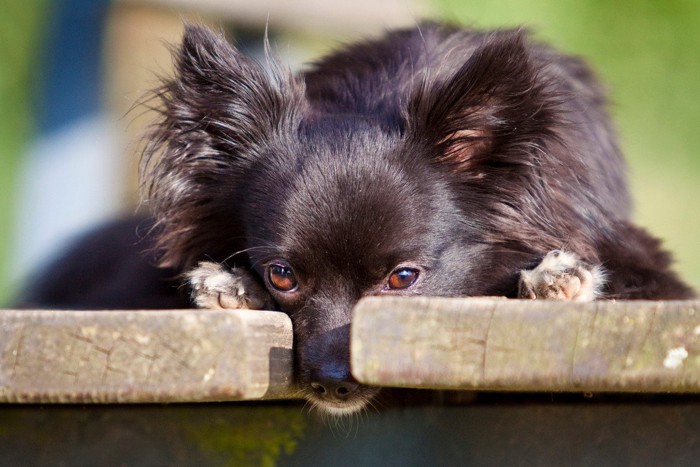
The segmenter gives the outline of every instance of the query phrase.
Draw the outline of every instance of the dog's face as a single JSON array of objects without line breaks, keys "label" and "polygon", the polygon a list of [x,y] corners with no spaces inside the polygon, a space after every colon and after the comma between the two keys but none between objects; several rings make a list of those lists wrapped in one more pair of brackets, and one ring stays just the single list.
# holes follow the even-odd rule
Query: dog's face
[{"label": "dog's face", "polygon": [[[548,106],[538,100],[538,90],[518,36],[494,40],[477,50],[452,76],[429,81],[429,73],[379,114],[329,112],[307,95],[303,76],[293,77],[272,62],[267,72],[207,30],[189,26],[177,59],[177,78],[166,82],[158,97],[163,105],[163,117],[144,156],[143,175],[161,228],[159,240],[165,265],[189,265],[205,257],[221,260],[232,259],[238,267],[247,267],[258,276],[281,309],[291,316],[295,332],[296,376],[308,398],[327,411],[341,414],[361,409],[377,390],[361,386],[351,378],[349,363],[349,329],[352,307],[362,296],[387,294],[470,295],[506,293],[526,254],[500,237],[504,223],[517,224],[511,206],[518,194],[512,181],[529,161],[512,157],[535,139],[529,132],[546,135]],[[527,230],[506,226],[518,235],[528,235]]]},{"label": "dog's face", "polygon": [[[418,151],[408,151],[406,142],[395,136],[383,134],[364,120],[349,121],[315,121],[307,124],[293,143],[273,149],[250,173],[245,192],[264,194],[240,200],[245,213],[246,246],[253,267],[281,309],[291,316],[295,331],[297,379],[311,400],[327,411],[343,413],[361,408],[377,390],[358,385],[351,377],[349,364],[349,328],[352,307],[362,296],[390,294],[456,295],[469,291],[468,280],[478,263],[471,256],[461,223],[462,215],[452,198],[452,192],[439,173],[433,173],[431,184],[424,182],[434,171]],[[268,163],[284,157],[284,163]]]}]

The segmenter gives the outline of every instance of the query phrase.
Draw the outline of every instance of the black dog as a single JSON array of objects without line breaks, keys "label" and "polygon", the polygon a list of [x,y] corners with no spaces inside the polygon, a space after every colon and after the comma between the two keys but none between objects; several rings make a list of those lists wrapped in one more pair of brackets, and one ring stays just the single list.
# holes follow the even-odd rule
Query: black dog
[{"label": "black dog", "polygon": [[263,66],[241,54],[220,36],[198,26],[188,26],[176,59],[176,75],[156,93],[162,115],[143,158],[142,175],[156,223],[153,231],[161,266],[187,271],[196,304],[206,307],[277,308],[291,315],[295,336],[297,378],[308,399],[330,413],[346,414],[362,408],[378,391],[354,382],[349,369],[349,328],[352,306],[363,296],[384,294],[458,296],[490,295],[581,300],[602,298],[663,299],[692,297],[692,291],[669,270],[670,258],[653,237],[631,223],[624,165],[605,108],[605,96],[584,63],[532,42],[520,31],[481,32],[425,23],[414,29],[391,32],[379,39],[345,47],[295,77],[270,58]]}]

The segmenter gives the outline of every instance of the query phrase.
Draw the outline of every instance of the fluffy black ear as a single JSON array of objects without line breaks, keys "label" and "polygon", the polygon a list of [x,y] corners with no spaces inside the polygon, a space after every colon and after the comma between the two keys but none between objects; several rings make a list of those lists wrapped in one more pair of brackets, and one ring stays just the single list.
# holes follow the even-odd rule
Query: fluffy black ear
[{"label": "fluffy black ear", "polygon": [[479,177],[490,167],[508,167],[532,164],[526,155],[535,153],[541,137],[552,137],[558,99],[550,89],[549,83],[528,55],[522,31],[504,31],[489,35],[451,78],[436,84],[425,83],[409,104],[409,124],[414,135],[431,146],[439,162],[447,164],[454,172],[467,173]]},{"label": "fluffy black ear", "polygon": [[[291,133],[298,120],[297,113],[303,109],[304,85],[270,58],[265,68],[239,52],[222,37],[203,27],[186,24],[182,45],[175,52],[175,77],[164,81],[163,86],[155,92],[156,107],[161,117],[149,137],[141,162],[142,189],[156,218],[157,244],[161,253],[161,264],[167,266],[190,265],[202,255],[211,253],[200,249],[205,245],[218,243],[214,239],[236,234],[214,229],[215,216],[229,215],[236,187],[250,161],[255,160],[270,142],[286,133]],[[235,219],[228,218],[222,225],[235,223]]]}]

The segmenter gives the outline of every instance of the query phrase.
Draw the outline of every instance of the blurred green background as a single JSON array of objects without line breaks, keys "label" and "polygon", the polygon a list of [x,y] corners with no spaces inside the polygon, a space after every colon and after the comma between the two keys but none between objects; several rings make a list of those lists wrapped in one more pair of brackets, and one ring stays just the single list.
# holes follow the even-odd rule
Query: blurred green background
[{"label": "blurred green background", "polygon": [[36,82],[32,77],[38,68],[37,63],[41,24],[46,19],[43,14],[45,5],[45,0],[5,0],[0,3],[0,307],[10,295],[11,289],[9,269],[13,219],[17,191],[16,176],[19,160],[32,133],[32,94]]},{"label": "blurred green background", "polygon": [[[700,291],[700,250],[695,239],[700,228],[700,184],[697,179],[700,174],[700,37],[700,0],[619,0],[614,2],[570,0],[435,0],[430,6],[437,16],[480,27],[500,27],[527,25],[540,38],[565,51],[584,56],[610,88],[612,111],[630,167],[630,180],[636,202],[635,219],[665,240],[667,246],[675,252],[681,274]],[[4,0],[0,5],[0,302],[7,300],[13,290],[9,274],[13,211],[16,207],[16,186],[18,163],[33,134],[31,113],[36,74],[42,70],[37,58],[43,25],[52,18],[47,17],[46,0]],[[299,40],[310,45],[309,50],[319,50],[337,42],[319,22],[319,34],[309,28],[297,32]],[[274,27],[275,12],[270,11]]]}]

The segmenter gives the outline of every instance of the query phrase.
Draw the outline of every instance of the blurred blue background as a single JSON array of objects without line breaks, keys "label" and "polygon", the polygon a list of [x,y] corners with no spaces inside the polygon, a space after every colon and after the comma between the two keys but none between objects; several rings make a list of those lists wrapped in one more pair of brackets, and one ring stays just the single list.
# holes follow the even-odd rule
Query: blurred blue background
[{"label": "blurred blue background", "polygon": [[0,304],[8,300],[31,269],[54,255],[74,234],[118,213],[134,211],[138,203],[136,175],[137,141],[152,116],[131,107],[171,67],[166,43],[178,42],[183,17],[225,26],[231,36],[252,50],[259,47],[268,18],[271,36],[281,58],[297,68],[340,42],[379,32],[384,28],[414,24],[415,18],[436,17],[481,27],[527,26],[540,38],[567,52],[585,56],[608,86],[611,96],[611,108],[630,167],[630,180],[636,202],[635,219],[663,239],[676,254],[680,273],[700,290],[700,250],[695,239],[700,228],[700,154],[700,58],[700,3],[696,0],[620,0],[616,2],[561,0],[390,0],[383,2],[363,0],[329,2],[266,0],[139,1],[73,0],[6,0],[0,4],[0,248]]}]

